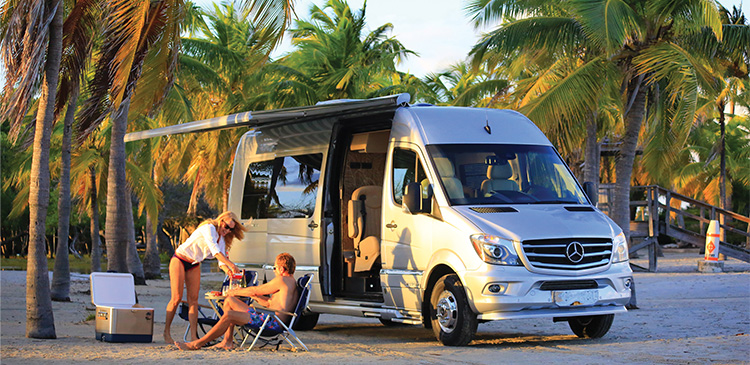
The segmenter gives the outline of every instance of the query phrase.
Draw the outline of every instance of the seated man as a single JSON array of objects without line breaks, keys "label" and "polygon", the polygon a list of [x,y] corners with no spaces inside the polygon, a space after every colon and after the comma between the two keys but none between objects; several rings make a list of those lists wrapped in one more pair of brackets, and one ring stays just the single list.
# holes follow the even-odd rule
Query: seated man
[{"label": "seated man", "polygon": [[[234,325],[244,325],[249,324],[254,327],[260,327],[268,314],[256,312],[254,308],[250,307],[237,297],[251,297],[259,304],[269,309],[289,312],[293,312],[299,295],[296,291],[296,281],[292,275],[295,271],[296,265],[294,258],[289,253],[282,253],[277,256],[274,267],[275,278],[263,285],[230,290],[224,302],[224,313],[220,319],[206,335],[199,339],[188,343],[175,341],[175,345],[182,350],[197,350],[207,343],[224,334],[224,340],[212,347],[230,350],[234,347],[233,336]],[[272,318],[266,326],[270,329],[281,329],[281,325]],[[290,316],[276,312],[277,316],[284,321],[288,321]]]}]

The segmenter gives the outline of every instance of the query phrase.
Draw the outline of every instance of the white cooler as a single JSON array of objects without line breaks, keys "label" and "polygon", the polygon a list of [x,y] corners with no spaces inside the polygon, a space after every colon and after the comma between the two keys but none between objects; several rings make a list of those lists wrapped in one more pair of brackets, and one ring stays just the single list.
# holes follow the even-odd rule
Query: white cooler
[{"label": "white cooler", "polygon": [[90,275],[91,285],[92,302],[96,307],[96,318],[95,331],[97,340],[109,342],[152,342],[154,312],[153,308],[145,308],[136,304],[134,280],[132,275],[128,273],[115,273],[95,272]]}]

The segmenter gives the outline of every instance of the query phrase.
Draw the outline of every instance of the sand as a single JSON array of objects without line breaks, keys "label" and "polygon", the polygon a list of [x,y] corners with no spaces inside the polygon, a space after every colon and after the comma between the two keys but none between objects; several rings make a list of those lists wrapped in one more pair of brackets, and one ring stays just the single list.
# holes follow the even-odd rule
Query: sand
[{"label": "sand", "polygon": [[[90,298],[88,275],[72,274],[71,303],[53,302],[57,340],[25,339],[25,271],[0,271],[1,285],[0,361],[4,364],[67,364],[73,362],[141,364],[145,363],[178,364],[197,362],[215,363],[219,361],[272,364],[293,363],[319,364],[332,363],[460,364],[573,362],[585,364],[618,363],[668,364],[703,363],[750,364],[750,264],[728,259],[723,273],[707,274],[697,272],[697,261],[700,257],[695,250],[666,250],[657,273],[635,273],[639,309],[616,316],[611,330],[601,339],[580,339],[573,335],[565,322],[553,323],[551,319],[539,319],[496,321],[480,324],[474,341],[465,347],[444,347],[437,342],[431,331],[418,326],[385,327],[373,319],[322,314],[316,329],[298,333],[311,352],[293,352],[287,344],[277,351],[267,348],[244,351],[207,350],[182,352],[161,340],[164,323],[164,308],[169,298],[168,280],[154,280],[136,288],[140,304],[155,308],[154,342],[146,344],[103,343],[95,340],[94,321],[84,321],[95,310]],[[214,289],[220,278],[217,274],[205,274],[202,282],[205,291]],[[182,338],[187,323],[177,317],[173,326],[173,338]],[[642,266],[648,266],[643,259],[634,260]]]}]

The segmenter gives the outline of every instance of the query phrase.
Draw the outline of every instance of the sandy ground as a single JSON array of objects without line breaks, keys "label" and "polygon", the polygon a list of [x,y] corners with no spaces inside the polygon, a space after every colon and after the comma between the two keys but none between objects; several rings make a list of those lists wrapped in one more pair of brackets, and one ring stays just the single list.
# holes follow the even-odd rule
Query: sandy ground
[{"label": "sandy ground", "polygon": [[[0,361],[4,364],[70,363],[74,362],[141,364],[146,363],[174,364],[224,361],[271,364],[294,363],[346,363],[353,364],[376,363],[419,364],[467,363],[474,364],[501,363],[582,363],[680,364],[695,363],[750,364],[750,264],[735,260],[726,260],[724,273],[706,274],[697,272],[698,251],[668,250],[660,260],[658,273],[635,273],[639,309],[616,316],[612,329],[601,340],[577,339],[565,323],[554,323],[549,319],[495,321],[480,325],[475,339],[469,346],[456,348],[441,346],[430,331],[418,326],[384,327],[377,320],[323,314],[315,330],[298,333],[311,352],[293,352],[284,344],[277,352],[266,348],[250,352],[209,350],[182,352],[163,342],[164,309],[169,296],[168,280],[156,280],[136,288],[140,303],[155,310],[154,342],[149,344],[120,344],[97,342],[94,336],[94,321],[83,321],[93,310],[87,276],[74,274],[71,290],[72,301],[68,303],[53,302],[57,340],[25,339],[25,271],[2,271]],[[172,337],[181,338],[187,323],[176,317]],[[209,291],[220,278],[215,274],[207,274],[202,281]],[[637,259],[640,266],[648,266],[644,259]]]}]

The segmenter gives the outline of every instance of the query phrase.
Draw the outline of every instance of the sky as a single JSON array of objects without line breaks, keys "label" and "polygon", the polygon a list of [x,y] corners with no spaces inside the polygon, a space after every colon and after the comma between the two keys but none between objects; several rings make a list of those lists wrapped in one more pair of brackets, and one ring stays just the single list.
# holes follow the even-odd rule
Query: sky
[{"label": "sky", "polygon": [[[421,77],[428,73],[444,71],[451,65],[463,60],[467,57],[469,51],[483,33],[493,29],[485,28],[475,30],[463,8],[468,0],[368,0],[365,14],[368,32],[386,23],[393,24],[392,34],[407,48],[417,53],[420,57],[411,57],[396,68],[400,71],[407,72]],[[322,7],[326,0],[296,0],[295,11],[298,17],[309,20],[309,8],[312,3]],[[746,16],[750,16],[750,0],[719,0],[722,5],[731,10],[733,5],[742,8]],[[278,56],[291,50],[289,39],[285,36],[284,43],[274,55]],[[352,9],[360,9],[365,0],[347,0]],[[211,0],[198,0],[199,5],[202,1],[210,4]]]},{"label": "sky", "polygon": [[[392,36],[396,37],[406,48],[416,52],[420,57],[410,57],[397,67],[398,71],[408,72],[420,77],[433,72],[442,72],[451,65],[465,59],[469,51],[483,33],[492,29],[475,30],[463,8],[468,1],[464,0],[371,0],[367,2],[366,19],[368,32],[387,22],[393,24]],[[298,18],[309,19],[309,8],[311,4],[323,5],[326,0],[296,0],[295,10]],[[719,0],[721,4],[731,10],[732,6],[742,7],[745,15],[750,17],[750,0]],[[285,37],[283,43],[273,55],[278,57],[292,50],[288,37]],[[351,9],[360,9],[365,0],[348,0]],[[209,9],[214,0],[195,0],[198,5]],[[4,85],[4,75],[0,70],[0,84]]]}]

